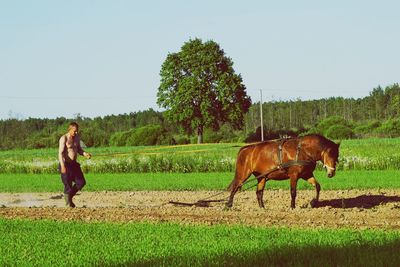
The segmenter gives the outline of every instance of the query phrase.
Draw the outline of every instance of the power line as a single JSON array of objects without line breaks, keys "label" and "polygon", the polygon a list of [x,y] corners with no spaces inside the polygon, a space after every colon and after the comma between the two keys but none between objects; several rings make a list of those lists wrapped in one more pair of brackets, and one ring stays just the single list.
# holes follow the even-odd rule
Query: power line
[{"label": "power line", "polygon": [[154,98],[154,96],[110,96],[98,97],[80,96],[76,97],[66,96],[36,96],[0,96],[0,99],[19,99],[24,100],[22,99],[33,100],[127,100],[132,101],[132,98]]},{"label": "power line", "polygon": [[[265,92],[281,92],[292,93],[305,92],[309,92],[313,93],[320,92],[320,90],[290,90],[274,89],[259,89]],[[258,91],[260,90],[252,89],[246,89],[246,91],[251,91],[256,92],[254,91]]]},{"label": "power line", "polygon": [[263,126],[263,118],[262,103],[262,91],[260,88],[260,117],[261,123],[260,121],[261,127],[261,141],[264,141]]}]

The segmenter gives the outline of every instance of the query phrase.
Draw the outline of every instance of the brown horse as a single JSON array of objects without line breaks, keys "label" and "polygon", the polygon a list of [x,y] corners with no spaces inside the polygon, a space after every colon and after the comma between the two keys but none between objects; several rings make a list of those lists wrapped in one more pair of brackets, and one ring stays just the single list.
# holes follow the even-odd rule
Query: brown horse
[{"label": "brown horse", "polygon": [[234,195],[242,186],[252,173],[258,181],[256,195],[260,207],[264,209],[263,197],[263,193],[267,180],[283,180],[290,179],[291,199],[291,208],[295,208],[296,189],[298,180],[301,178],[305,180],[315,187],[316,191],[316,196],[311,202],[312,208],[319,202],[320,185],[315,178],[313,174],[317,161],[321,161],[326,169],[328,178],[334,177],[339,155],[339,145],[320,135],[307,135],[307,136],[289,139],[272,140],[245,146],[240,149],[237,157],[235,177],[228,188],[231,192],[227,205],[227,207],[232,207]]}]

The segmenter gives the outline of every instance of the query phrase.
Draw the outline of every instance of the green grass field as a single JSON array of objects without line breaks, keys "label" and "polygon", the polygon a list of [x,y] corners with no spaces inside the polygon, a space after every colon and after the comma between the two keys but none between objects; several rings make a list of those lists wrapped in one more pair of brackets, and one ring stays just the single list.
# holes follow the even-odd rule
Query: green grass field
[{"label": "green grass field", "polygon": [[[378,230],[324,229],[319,230],[220,225],[216,226],[198,225],[191,226],[166,223],[95,223],[48,221],[11,220],[0,218],[0,266],[85,266],[89,265],[116,266],[211,266],[399,266],[400,231]],[[182,146],[87,148],[94,156],[92,160],[80,159],[88,182],[83,191],[189,190],[224,190],[232,179],[237,151],[242,144],[207,144]],[[341,143],[340,171],[330,180],[322,170],[314,172],[324,190],[361,189],[389,189],[400,188],[400,138],[390,139],[346,140]],[[61,192],[63,188],[57,169],[57,149],[37,150],[0,151],[0,192]],[[289,189],[289,181],[269,181],[266,189]],[[300,180],[298,189],[315,190],[305,182]]]},{"label": "green grass field", "polygon": [[[149,190],[166,190],[170,191],[175,190],[225,190],[233,178],[234,173],[228,172],[222,173],[138,173],[116,174],[86,174],[87,186],[83,189],[86,191],[126,191]],[[386,170],[384,171],[338,171],[335,177],[331,178],[327,178],[325,172],[321,171],[314,172],[323,190],[352,189],[361,189],[400,188],[400,170]],[[55,174],[0,174],[0,192],[56,192],[62,190],[62,184],[59,175]],[[271,188],[276,189],[289,189],[289,180],[284,181],[270,181],[267,183],[266,190]],[[314,190],[305,180],[299,180],[298,189],[307,189]],[[248,183],[244,188],[255,184],[256,180]]]},{"label": "green grass field", "polygon": [[131,223],[127,224],[105,223],[90,223],[16,220],[0,219],[0,231],[2,235],[0,242],[0,265],[31,266],[86,266],[90,265],[103,266],[265,266],[397,266],[400,261],[398,250],[400,243],[400,231],[363,230],[309,230],[282,228],[268,228],[220,225],[216,226],[192,226],[172,224]]}]

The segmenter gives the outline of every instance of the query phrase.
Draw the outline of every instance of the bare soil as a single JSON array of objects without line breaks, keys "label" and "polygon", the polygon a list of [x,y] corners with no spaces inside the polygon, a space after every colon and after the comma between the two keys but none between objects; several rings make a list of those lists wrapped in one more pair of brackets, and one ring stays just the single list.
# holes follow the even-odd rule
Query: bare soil
[{"label": "bare soil", "polygon": [[[59,220],[66,221],[73,220],[89,222],[128,222],[139,221],[162,222],[177,222],[187,224],[240,224],[258,226],[279,226],[309,228],[337,228],[341,227],[362,229],[367,228],[400,229],[400,190],[356,190],[322,191],[318,207],[312,209],[309,203],[315,193],[310,190],[298,191],[297,198],[297,206],[294,210],[290,208],[290,195],[289,190],[266,190],[264,194],[265,204],[265,209],[259,209],[254,191],[241,192],[236,195],[233,208],[226,210],[224,202],[196,202],[209,197],[220,192],[206,191],[145,191],[123,192],[82,192],[74,198],[77,208],[66,208],[62,194],[52,193],[0,193],[0,217],[7,218],[21,218]],[[227,198],[227,193],[210,199]],[[170,201],[181,202],[181,205],[171,204]]]}]

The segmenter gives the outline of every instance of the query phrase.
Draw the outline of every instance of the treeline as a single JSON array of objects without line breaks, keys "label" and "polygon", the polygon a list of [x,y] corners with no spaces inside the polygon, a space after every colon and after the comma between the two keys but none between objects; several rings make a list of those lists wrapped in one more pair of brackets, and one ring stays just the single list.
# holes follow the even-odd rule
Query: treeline
[{"label": "treeline", "polygon": [[[311,128],[318,124],[321,120],[334,116],[339,116],[353,125],[377,121],[382,122],[388,120],[399,118],[400,112],[400,86],[396,83],[383,89],[380,86],[373,89],[369,96],[356,99],[352,98],[334,97],[324,99],[305,101],[298,100],[290,101],[278,101],[263,103],[263,116],[264,126],[268,129],[273,131],[280,130],[293,130],[300,131]],[[260,117],[259,104],[255,103],[251,108],[246,118],[246,128],[255,129],[260,125]]]},{"label": "treeline", "polygon": [[[309,133],[319,133],[335,139],[374,137],[400,137],[400,88],[397,83],[385,88],[378,87],[373,89],[369,95],[359,99],[336,97],[306,101],[299,100],[289,101],[276,101],[263,103],[263,116],[264,134],[266,139],[278,138],[283,135],[299,135]],[[0,120],[0,150],[13,149],[56,147],[60,136],[65,133],[69,122],[73,120],[80,124],[82,139],[88,147],[113,146],[148,145],[180,144],[193,143],[197,141],[197,137],[184,135],[177,125],[172,124],[165,119],[163,113],[150,109],[148,110],[126,114],[92,118],[86,118],[81,116],[71,119],[64,118],[48,119],[41,119],[31,118],[23,120],[14,119]],[[234,130],[230,125],[223,125],[219,131],[215,132],[210,129],[205,129],[204,136],[204,142],[252,142],[260,139],[260,116],[259,103],[254,103],[245,117],[243,130]]]},{"label": "treeline", "polygon": [[[332,138],[392,137],[400,136],[400,88],[398,82],[385,88],[380,87],[374,88],[368,96],[356,99],[352,98],[334,97],[324,99],[304,101],[299,99],[292,101],[278,101],[263,103],[263,113],[264,131],[267,137],[274,138],[284,135],[295,135],[309,133],[320,133]],[[245,126],[247,132],[257,132],[252,140],[260,135],[260,116],[259,103],[255,103],[250,109],[246,117]],[[328,131],[327,124],[335,127]]]}]

